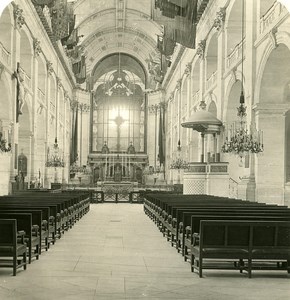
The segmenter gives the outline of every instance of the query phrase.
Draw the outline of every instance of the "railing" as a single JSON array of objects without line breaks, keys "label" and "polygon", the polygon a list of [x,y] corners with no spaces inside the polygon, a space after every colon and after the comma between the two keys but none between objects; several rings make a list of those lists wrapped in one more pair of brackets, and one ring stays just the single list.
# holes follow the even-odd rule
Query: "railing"
[{"label": "railing", "polygon": [[45,95],[42,90],[38,88],[38,99],[41,101],[39,102],[45,103]]},{"label": "railing", "polygon": [[51,102],[50,103],[50,110],[54,115],[56,111],[56,109],[55,104]]},{"label": "railing", "polygon": [[192,107],[195,105],[193,104],[199,103],[200,99],[199,100],[200,96],[200,91],[199,90],[193,95],[192,100],[192,105],[193,103]]},{"label": "railing", "polygon": [[1,57],[3,61],[3,62],[9,66],[10,66],[11,59],[11,55],[9,51],[5,48],[1,42],[0,43],[0,47]]},{"label": "railing", "polygon": [[287,12],[287,9],[281,3],[277,1],[273,5],[264,16],[261,17],[260,22],[260,34],[261,34],[267,30],[275,21],[279,19],[279,18],[283,12]]},{"label": "railing", "polygon": [[30,90],[32,86],[31,77],[29,76],[28,75],[21,67],[20,70],[22,77],[24,81],[24,86],[25,84]]},{"label": "railing", "polygon": [[230,198],[234,198],[237,199],[238,197],[238,182],[231,178],[229,180],[229,196]]},{"label": "railing", "polygon": [[59,113],[59,121],[63,123],[64,121],[64,115],[61,113]]},{"label": "railing", "polygon": [[213,72],[211,76],[208,79],[206,83],[206,90],[208,90],[212,88],[213,88],[217,81],[217,71],[216,71],[214,72]]},{"label": "railing", "polygon": [[236,64],[241,59],[242,53],[242,45],[244,50],[245,48],[245,39],[243,39],[240,43],[236,45],[232,52],[228,55],[227,60],[227,68],[229,68]]}]

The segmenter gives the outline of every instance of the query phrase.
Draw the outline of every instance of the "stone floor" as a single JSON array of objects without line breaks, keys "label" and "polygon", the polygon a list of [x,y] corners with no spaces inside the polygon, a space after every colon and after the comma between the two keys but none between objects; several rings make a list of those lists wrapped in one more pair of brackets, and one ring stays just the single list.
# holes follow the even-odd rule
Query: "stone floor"
[{"label": "stone floor", "polygon": [[16,278],[12,276],[11,269],[0,269],[0,299],[27,300],[76,299],[80,300],[107,299],[179,299],[248,300],[253,299],[290,300],[290,276],[285,271],[275,272],[264,271],[260,272],[254,271],[252,279],[248,279],[246,274],[240,274],[236,271],[205,271],[202,279],[190,272],[190,267],[162,236],[152,221],[144,214],[142,205],[134,204],[92,204],[90,212],[85,216],[48,251],[43,253],[38,261],[33,261],[26,271],[18,270]]}]

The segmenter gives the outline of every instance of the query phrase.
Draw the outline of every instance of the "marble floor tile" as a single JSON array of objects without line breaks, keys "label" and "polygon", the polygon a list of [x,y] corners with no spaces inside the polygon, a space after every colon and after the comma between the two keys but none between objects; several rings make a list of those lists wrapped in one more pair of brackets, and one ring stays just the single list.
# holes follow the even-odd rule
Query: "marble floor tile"
[{"label": "marble floor tile", "polygon": [[206,300],[290,300],[290,276],[285,272],[265,272],[253,271],[253,279],[248,279],[246,274],[230,271],[204,270],[204,278],[200,279],[196,273],[191,273],[189,264],[183,261],[182,257],[165,239],[155,225],[144,213],[142,205],[106,203],[104,204],[91,204],[91,210],[56,242],[47,252],[43,252],[38,262],[34,261],[28,266],[26,271],[19,270],[16,277],[12,277],[12,269],[0,269],[0,300],[49,300],[53,299],[70,300],[111,300],[136,300],[140,299],[185,300],[193,299]]}]

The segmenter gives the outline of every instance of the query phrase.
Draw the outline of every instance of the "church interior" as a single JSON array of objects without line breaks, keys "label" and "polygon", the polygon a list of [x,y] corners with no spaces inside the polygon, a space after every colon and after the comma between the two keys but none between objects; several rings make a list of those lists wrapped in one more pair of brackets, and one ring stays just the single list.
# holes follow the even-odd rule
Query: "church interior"
[{"label": "church interior", "polygon": [[289,299],[290,249],[290,63],[290,15],[286,5],[276,0],[9,0],[0,16],[0,299],[49,299],[57,297],[65,299]]}]

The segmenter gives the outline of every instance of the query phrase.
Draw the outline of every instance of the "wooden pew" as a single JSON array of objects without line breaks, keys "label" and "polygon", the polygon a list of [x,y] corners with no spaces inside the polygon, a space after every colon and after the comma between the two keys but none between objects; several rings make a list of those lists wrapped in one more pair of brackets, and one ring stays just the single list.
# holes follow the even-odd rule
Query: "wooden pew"
[{"label": "wooden pew", "polygon": [[14,209],[7,207],[1,207],[0,205],[0,214],[5,213],[3,214],[10,213],[30,213],[32,216],[32,226],[33,230],[32,235],[34,236],[39,235],[40,240],[41,242],[39,246],[39,254],[41,254],[42,246],[42,241],[44,244],[47,251],[48,248],[48,244],[47,246],[48,238],[48,230],[43,230],[43,226],[42,211],[40,210],[36,210],[32,208],[28,208],[22,209],[20,208]]},{"label": "wooden pew", "polygon": [[[27,262],[27,258],[26,249],[27,247],[24,241],[24,236],[25,232],[20,232],[17,235],[17,221],[14,219],[0,219],[0,267],[2,268],[13,267],[13,276],[16,276],[16,269],[23,267],[26,271]],[[8,259],[11,257],[13,259]]]},{"label": "wooden pew", "polygon": [[[194,208],[205,209],[214,209],[215,207],[226,208],[231,208],[229,207],[240,209],[240,208],[248,210],[257,209],[262,209],[262,206],[266,209],[271,209],[269,208],[278,209],[282,209],[277,206],[263,206],[252,202],[251,204],[241,201],[234,201],[230,202],[226,201],[220,201],[204,200],[202,201],[195,201],[191,203],[191,206],[175,203],[172,204],[167,207],[169,213],[164,213],[165,217],[160,217],[160,223],[163,224],[162,229],[168,237],[168,240],[172,240],[172,244],[177,241],[178,236],[178,232],[177,228],[178,228],[180,222],[183,222],[183,213],[187,213],[194,212]],[[190,225],[190,218],[188,218],[189,224],[184,224],[185,226]]]},{"label": "wooden pew", "polygon": [[248,213],[240,214],[237,213],[236,215],[231,214],[225,215],[211,214],[205,215],[199,214],[191,216],[191,231],[186,232],[184,240],[184,254],[185,260],[190,257],[191,267],[191,271],[193,267],[193,260],[191,256],[194,245],[193,236],[197,237],[200,233],[200,222],[203,220],[222,220],[226,221],[235,220],[239,220],[246,221],[244,220],[255,221],[290,221],[290,215],[288,214],[283,215],[283,214],[278,215],[266,213],[264,213],[246,214]]},{"label": "wooden pew", "polygon": [[39,259],[40,251],[39,252],[40,247],[40,243],[41,243],[39,234],[33,236],[32,217],[31,213],[0,213],[0,219],[16,219],[17,221],[17,231],[23,231],[25,232],[24,241],[26,242],[28,250],[29,263],[31,263],[33,257],[36,257],[37,261]]},{"label": "wooden pew", "polygon": [[55,243],[57,235],[59,238],[61,235],[61,217],[59,212],[61,207],[56,204],[44,203],[40,201],[36,202],[37,203],[32,203],[23,199],[14,199],[4,200],[0,198],[0,207],[14,207],[19,208],[17,207],[34,208],[40,208],[43,210],[49,210],[48,224],[49,236],[49,242]]},{"label": "wooden pew", "polygon": [[[0,197],[0,205],[4,203],[5,201],[11,203],[17,203],[21,204],[25,203],[28,207],[31,205],[36,205],[49,206],[52,214],[49,219],[50,229],[50,235],[51,233],[50,241],[54,244],[56,240],[56,236],[60,238],[64,231],[72,227],[75,222],[80,219],[83,215],[89,211],[89,202],[88,193],[77,193],[77,195],[73,195],[72,193],[48,193],[47,191],[43,192],[33,192],[30,191],[11,196]],[[53,226],[55,226],[55,230],[53,230]]]},{"label": "wooden pew", "polygon": [[191,235],[192,215],[198,215],[196,214],[204,215],[204,214],[216,216],[220,216],[235,217],[241,215],[255,216],[276,217],[288,217],[290,221],[290,210],[283,208],[276,207],[274,208],[270,206],[269,207],[245,206],[229,206],[225,207],[219,206],[214,207],[197,207],[188,211],[181,211],[181,221],[176,228],[172,235],[176,237],[176,245],[183,255],[186,253],[184,246],[185,246],[185,235]]},{"label": "wooden pew", "polygon": [[[201,220],[200,225],[200,234],[194,236],[194,242],[192,250],[193,264],[193,270],[197,270],[201,278],[204,269],[237,269],[241,272],[245,269],[248,273],[248,277],[251,278],[253,269],[273,270],[286,270],[290,273],[290,222],[278,221],[252,221],[236,220],[232,221],[216,220]],[[273,264],[269,267],[269,263],[275,261],[275,268]],[[239,262],[235,264],[232,262]]]}]

